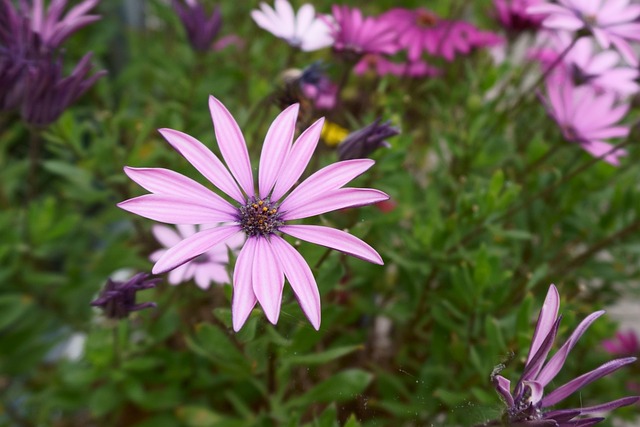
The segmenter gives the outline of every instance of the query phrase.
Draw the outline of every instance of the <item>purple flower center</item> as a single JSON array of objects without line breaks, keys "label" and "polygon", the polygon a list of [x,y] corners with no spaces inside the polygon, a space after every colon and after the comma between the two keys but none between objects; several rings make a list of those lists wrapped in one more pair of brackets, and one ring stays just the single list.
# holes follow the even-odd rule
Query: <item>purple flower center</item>
[{"label": "purple flower center", "polygon": [[245,205],[240,207],[240,225],[248,237],[258,236],[259,235],[266,236],[277,231],[279,226],[285,225],[281,218],[281,214],[279,214],[275,203],[272,203],[268,198],[264,199],[257,199],[254,197]]}]

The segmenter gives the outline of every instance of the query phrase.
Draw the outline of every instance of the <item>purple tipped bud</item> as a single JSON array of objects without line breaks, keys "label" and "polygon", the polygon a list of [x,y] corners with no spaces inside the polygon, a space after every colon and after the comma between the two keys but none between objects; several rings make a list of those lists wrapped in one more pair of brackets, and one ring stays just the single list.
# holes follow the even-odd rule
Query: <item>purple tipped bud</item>
[{"label": "purple tipped bud", "polygon": [[211,50],[213,41],[220,31],[222,24],[222,18],[219,6],[216,7],[209,17],[203,6],[196,0],[189,0],[183,1],[177,0],[173,0],[172,5],[176,13],[180,19],[187,34],[189,42],[194,50],[201,52],[205,52]]},{"label": "purple tipped bud", "polygon": [[100,307],[104,312],[105,316],[112,319],[120,319],[127,318],[131,312],[157,306],[152,302],[136,304],[136,292],[155,287],[162,279],[159,278],[151,279],[149,273],[138,273],[126,282],[118,282],[108,279],[107,283],[97,299],[91,302],[92,306]]},{"label": "purple tipped bud", "polygon": [[342,141],[338,147],[338,156],[340,160],[347,160],[359,158],[366,158],[380,147],[390,147],[390,144],[385,139],[399,134],[400,130],[392,126],[390,120],[383,123],[378,119],[371,124],[350,134]]}]

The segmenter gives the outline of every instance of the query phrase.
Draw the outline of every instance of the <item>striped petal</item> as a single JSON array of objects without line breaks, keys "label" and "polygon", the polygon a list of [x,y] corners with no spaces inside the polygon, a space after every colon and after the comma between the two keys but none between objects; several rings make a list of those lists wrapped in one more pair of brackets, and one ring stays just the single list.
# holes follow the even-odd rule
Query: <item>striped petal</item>
[{"label": "striped petal", "polygon": [[196,224],[226,222],[236,221],[235,217],[213,205],[208,202],[197,202],[193,199],[189,197],[158,194],[147,194],[118,203],[117,206],[125,210],[150,219],[171,224]]},{"label": "striped petal", "polygon": [[289,207],[289,211],[282,207],[280,209],[283,214],[283,219],[288,220],[302,219],[340,209],[362,206],[390,199],[388,195],[381,191],[373,189],[349,188],[342,188],[327,194],[326,193],[317,195],[315,199],[299,206]]},{"label": "striped petal", "polygon": [[254,254],[256,246],[256,239],[249,238],[238,255],[233,276],[232,317],[233,328],[236,332],[240,330],[246,321],[254,307],[257,301],[256,297],[254,293],[252,283]]},{"label": "striped petal", "polygon": [[280,265],[267,239],[262,237],[248,239],[256,241],[256,246],[253,263],[252,272],[253,270],[252,281],[253,291],[257,299],[264,311],[267,318],[272,324],[276,324],[279,317],[284,281],[284,274]]},{"label": "striped petal", "polygon": [[299,104],[294,104],[283,111],[272,123],[266,135],[261,154],[259,170],[259,190],[260,198],[264,199],[269,195],[283,166],[292,144],[299,108]]}]

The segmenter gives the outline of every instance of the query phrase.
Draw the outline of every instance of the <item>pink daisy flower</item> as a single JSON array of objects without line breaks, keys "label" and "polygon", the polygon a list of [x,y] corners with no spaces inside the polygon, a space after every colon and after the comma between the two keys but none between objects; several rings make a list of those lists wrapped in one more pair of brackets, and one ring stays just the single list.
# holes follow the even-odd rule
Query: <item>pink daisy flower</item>
[{"label": "pink daisy flower", "polygon": [[440,19],[436,14],[425,8],[418,8],[414,10],[400,8],[396,8],[388,11],[379,18],[383,21],[389,23],[393,28],[397,28],[399,33],[398,40],[400,47],[406,49],[410,61],[417,61],[425,51],[431,55],[440,56],[450,61],[454,59],[456,54],[467,54],[474,48],[489,46],[501,43],[502,39],[493,33],[481,31],[474,26],[464,21],[452,21]]},{"label": "pink daisy flower", "polygon": [[611,339],[604,340],[602,343],[603,348],[609,353],[613,355],[621,355],[628,356],[640,354],[640,341],[634,330],[629,330],[625,332],[620,331],[616,332],[615,337]]},{"label": "pink daisy flower", "polygon": [[616,125],[625,115],[629,108],[629,104],[615,105],[616,96],[611,93],[598,94],[592,87],[586,86],[574,87],[569,81],[561,82],[552,80],[547,83],[548,102],[546,106],[548,112],[561,128],[563,135],[568,141],[577,143],[585,150],[595,157],[606,155],[603,159],[614,166],[619,166],[619,158],[627,154],[626,150],[620,149],[611,152],[613,146],[603,140],[611,138],[626,137],[630,130],[627,126]]},{"label": "pink daisy flower", "polygon": [[359,61],[354,68],[354,73],[358,75],[362,75],[370,71],[375,72],[378,76],[393,75],[400,77],[414,77],[416,78],[430,76],[436,76],[440,74],[440,70],[421,60],[413,61],[409,61],[405,63],[391,61],[380,55],[368,54]]},{"label": "pink daisy flower", "polygon": [[234,331],[242,327],[258,301],[268,320],[274,324],[278,321],[284,283],[286,277],[298,299],[300,306],[314,328],[319,329],[321,316],[319,291],[312,273],[306,261],[280,234],[286,234],[295,238],[331,248],[376,264],[384,264],[379,254],[365,242],[343,231],[316,225],[294,225],[289,222],[340,209],[373,204],[389,198],[379,190],[343,187],[350,181],[370,168],[375,163],[368,159],[342,161],[326,166],[293,188],[305,169],[317,145],[324,119],[318,120],[302,133],[292,145],[299,105],[291,105],[275,119],[267,133],[260,158],[256,188],[248,151],[243,135],[233,117],[219,100],[210,96],[209,104],[218,146],[226,165],[200,142],[187,134],[171,129],[159,130],[166,140],[231,201],[226,200],[204,186],[174,171],[157,168],[136,169],[124,168],[129,177],[151,193],[121,202],[117,205],[125,210],[157,221],[175,224],[199,224],[222,223],[214,228],[202,230],[171,247],[158,260],[152,270],[154,274],[165,273],[195,258],[238,234],[245,234],[246,240],[238,255],[233,276],[232,318]]},{"label": "pink daisy flower", "polygon": [[548,2],[528,7],[527,12],[534,14],[549,14],[543,21],[543,26],[552,29],[575,31],[582,30],[587,30],[594,36],[602,48],[608,48],[612,43],[627,61],[634,66],[638,63],[637,58],[627,40],[640,40],[640,22],[636,22],[640,16],[640,4],[629,4],[629,0],[558,0],[557,4]]},{"label": "pink daisy flower", "polygon": [[304,4],[295,15],[293,8],[287,0],[275,0],[275,9],[264,3],[260,3],[261,10],[252,10],[251,15],[257,25],[278,37],[283,39],[293,47],[297,47],[304,51],[313,51],[330,46],[333,42],[328,24],[323,20],[316,17],[315,10],[313,6],[309,4]]},{"label": "pink daisy flower", "polygon": [[344,52],[350,54],[354,54],[358,57],[367,53],[394,54],[399,50],[396,28],[390,22],[374,17],[364,17],[360,9],[345,6],[333,5],[332,10],[333,16],[324,18],[331,28],[331,32],[334,39],[333,49],[338,52]]},{"label": "pink daisy flower", "polygon": [[[170,271],[168,277],[168,282],[174,286],[193,279],[198,287],[208,289],[211,282],[222,284],[231,282],[227,271],[229,250],[236,251],[244,242],[244,237],[240,234],[214,247],[190,261]],[[213,228],[217,225],[204,225],[199,227],[191,224],[179,224],[176,229],[162,225],[153,225],[152,230],[154,237],[165,247],[152,253],[149,257],[151,261],[156,262],[172,247],[201,230]]]}]

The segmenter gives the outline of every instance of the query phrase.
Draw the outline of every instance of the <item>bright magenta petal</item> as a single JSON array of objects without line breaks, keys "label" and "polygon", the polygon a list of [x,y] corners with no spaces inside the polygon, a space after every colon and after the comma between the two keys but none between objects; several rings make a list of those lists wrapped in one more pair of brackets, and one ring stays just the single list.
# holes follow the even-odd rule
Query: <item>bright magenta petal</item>
[{"label": "bright magenta petal", "polygon": [[242,204],[245,203],[245,197],[229,172],[218,157],[213,153],[201,142],[187,134],[171,129],[160,129],[159,131],[163,136],[172,146],[177,151],[205,177],[213,184],[232,198]]},{"label": "bright magenta petal", "polygon": [[324,123],[324,118],[321,118],[304,131],[298,138],[291,149],[285,161],[286,167],[282,168],[276,182],[272,195],[272,200],[276,201],[286,194],[300,177],[306,168],[319,140]]},{"label": "bright magenta petal", "polygon": [[260,159],[259,174],[259,192],[260,198],[264,199],[269,195],[282,168],[286,158],[292,145],[296,122],[298,116],[299,104],[294,104],[289,107],[279,114],[271,125],[268,131],[263,145]]},{"label": "bright magenta petal", "polygon": [[272,324],[276,324],[279,317],[284,281],[284,274],[278,260],[275,256],[267,238],[261,237],[255,237],[248,240],[256,240],[256,246],[252,268],[253,274],[252,279],[253,291],[257,299],[264,311],[267,318]]},{"label": "bright magenta petal", "polygon": [[329,227],[312,225],[288,225],[280,227],[280,231],[299,239],[337,250],[358,258],[380,265],[384,264],[382,259],[378,253],[370,246],[358,238],[346,232]]},{"label": "bright magenta petal", "polygon": [[153,220],[173,224],[195,224],[212,223],[236,221],[235,217],[231,215],[226,211],[224,206],[213,206],[209,202],[195,201],[189,197],[184,197],[159,194],[147,194],[138,197],[126,200],[116,205],[122,209]]},{"label": "bright magenta petal", "polygon": [[214,97],[210,96],[209,101],[209,105],[215,133],[218,144],[223,157],[231,172],[246,194],[251,197],[255,194],[252,170],[247,148],[243,135],[237,123],[230,113],[222,103]]},{"label": "bright magenta petal", "polygon": [[246,321],[257,301],[256,297],[253,290],[252,281],[254,256],[256,247],[256,239],[249,238],[246,242],[239,254],[236,263],[233,276],[232,316],[233,328],[236,332],[240,330]]},{"label": "bright magenta petal", "polygon": [[301,255],[288,243],[283,239],[276,235],[272,235],[270,242],[276,255],[295,294],[303,311],[314,328],[319,331],[321,319],[321,306],[319,290],[313,275],[307,263]]},{"label": "bright magenta petal", "polygon": [[222,243],[242,229],[236,225],[227,225],[201,231],[183,240],[176,245],[168,249],[156,263],[152,270],[153,274],[160,274],[171,270],[200,255],[215,246]]}]

